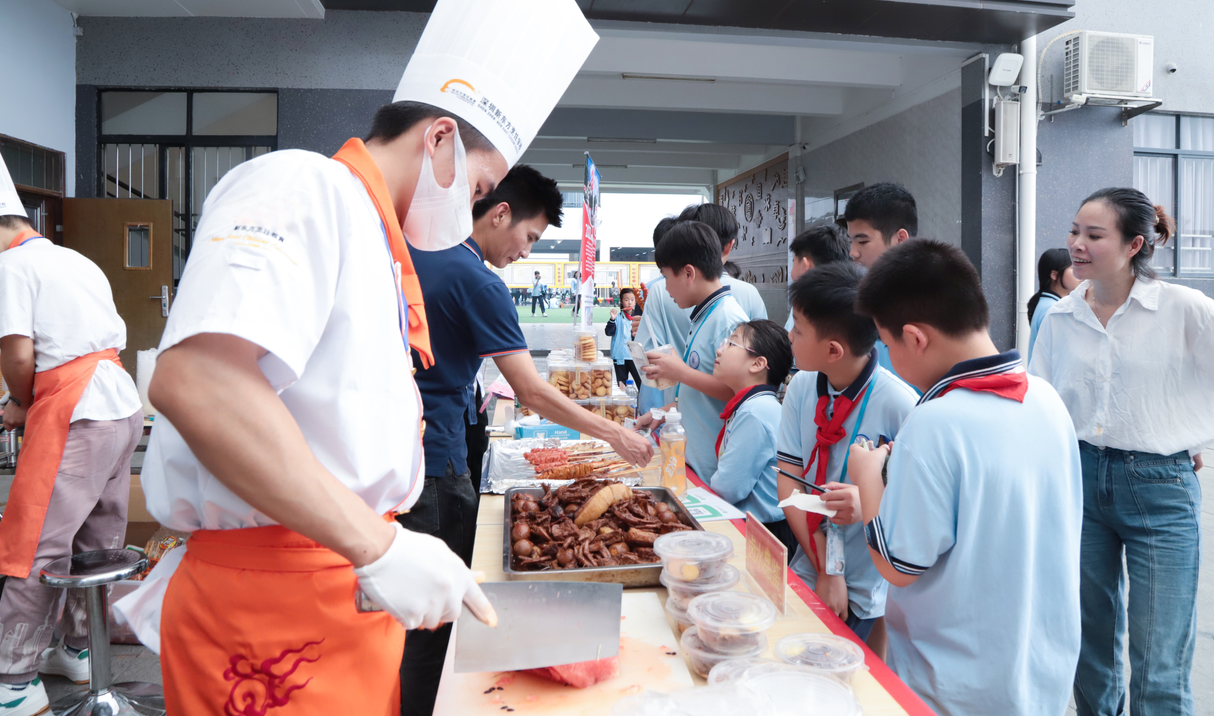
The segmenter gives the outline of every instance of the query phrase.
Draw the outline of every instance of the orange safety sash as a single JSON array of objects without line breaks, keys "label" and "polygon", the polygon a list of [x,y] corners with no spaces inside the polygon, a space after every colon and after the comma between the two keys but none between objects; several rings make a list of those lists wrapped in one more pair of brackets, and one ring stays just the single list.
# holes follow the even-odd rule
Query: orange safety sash
[{"label": "orange safety sash", "polygon": [[36,231],[32,229],[26,229],[21,232],[12,240],[7,248],[12,249],[24,244],[26,241],[37,238],[44,238]]},{"label": "orange safety sash", "polygon": [[362,140],[351,137],[332,159],[342,163],[362,182],[374,204],[385,228],[400,292],[407,310],[407,335],[409,346],[418,352],[424,369],[433,366],[434,360],[421,287],[406,241],[386,184],[381,173]]},{"label": "orange safety sash", "polygon": [[0,527],[0,573],[23,579],[29,576],[40,539],[44,522],[68,436],[72,415],[99,362],[108,359],[121,367],[117,349],[109,349],[82,356],[50,370],[34,373],[35,398],[26,415],[26,435],[23,441],[15,477]]},{"label": "orange safety sash", "polygon": [[192,533],[166,591],[161,616],[161,659],[167,713],[236,716],[273,713],[395,716],[399,713],[400,666],[405,640],[404,627],[386,612],[358,612],[356,608],[357,580],[349,561],[318,543],[279,525],[229,530],[200,530]]}]

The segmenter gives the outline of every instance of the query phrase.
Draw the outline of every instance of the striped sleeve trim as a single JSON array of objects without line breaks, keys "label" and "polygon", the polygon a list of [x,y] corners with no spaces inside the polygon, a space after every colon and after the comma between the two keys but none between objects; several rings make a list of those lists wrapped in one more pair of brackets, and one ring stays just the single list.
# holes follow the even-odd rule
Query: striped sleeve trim
[{"label": "striped sleeve trim", "polygon": [[897,559],[890,554],[885,538],[883,526],[879,515],[865,525],[865,532],[868,545],[900,573],[916,576],[923,574],[927,568]]},{"label": "striped sleeve trim", "polygon": [[483,359],[499,357],[519,353],[528,352],[529,348],[523,347],[525,348],[520,348],[484,354],[478,356]]},{"label": "striped sleeve trim", "polygon": [[804,467],[802,457],[779,451],[777,453],[777,459],[780,461],[786,462],[799,467]]}]

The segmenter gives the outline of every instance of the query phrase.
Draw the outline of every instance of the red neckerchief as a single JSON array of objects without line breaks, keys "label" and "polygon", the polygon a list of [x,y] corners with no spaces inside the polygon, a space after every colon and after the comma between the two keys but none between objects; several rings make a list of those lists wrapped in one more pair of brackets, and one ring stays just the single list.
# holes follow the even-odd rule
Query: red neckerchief
[{"label": "red neckerchief", "polygon": [[22,245],[25,241],[37,238],[44,238],[36,231],[31,228],[22,230],[10,243],[7,249],[12,249]]},{"label": "red neckerchief", "polygon": [[421,286],[403,234],[402,225],[397,216],[381,172],[361,140],[353,137],[332,158],[342,163],[362,182],[375,206],[387,233],[393,262],[399,265],[400,287],[407,310],[407,334],[409,346],[418,352],[424,369],[433,366],[434,360]]},{"label": "red neckerchief", "polygon": [[954,381],[940,391],[936,397],[940,397],[957,388],[964,388],[979,392],[987,392],[1023,403],[1028,387],[1027,373],[1022,372],[1002,373]]},{"label": "red neckerchief", "polygon": [[1023,403],[1028,387],[1028,380],[1018,351],[1013,350],[1007,352],[964,361],[954,366],[921,397],[918,405],[939,397],[959,387],[979,392],[987,392]]},{"label": "red neckerchief", "polygon": [[736,410],[743,403],[747,400],[763,393],[775,393],[775,389],[771,385],[760,384],[739,392],[727,403],[724,410],[720,416],[725,422],[720,430],[715,443],[715,453],[719,457],[721,448],[726,431],[728,421]]}]

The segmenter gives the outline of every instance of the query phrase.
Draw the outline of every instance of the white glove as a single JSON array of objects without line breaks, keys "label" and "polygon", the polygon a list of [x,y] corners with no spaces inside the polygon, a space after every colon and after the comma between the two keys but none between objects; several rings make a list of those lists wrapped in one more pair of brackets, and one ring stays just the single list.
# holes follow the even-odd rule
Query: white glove
[{"label": "white glove", "polygon": [[432,536],[407,530],[397,523],[393,523],[396,534],[388,550],[377,560],[354,571],[360,587],[369,598],[409,629],[432,629],[457,619],[465,601],[473,613],[493,614],[494,610],[477,584],[473,574],[458,556],[442,541]]}]

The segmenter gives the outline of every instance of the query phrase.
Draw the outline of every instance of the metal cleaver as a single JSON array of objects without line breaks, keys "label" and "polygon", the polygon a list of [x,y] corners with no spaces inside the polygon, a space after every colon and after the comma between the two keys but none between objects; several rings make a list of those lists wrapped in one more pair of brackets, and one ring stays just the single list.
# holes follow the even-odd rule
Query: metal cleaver
[{"label": "metal cleaver", "polygon": [[491,628],[480,622],[465,606],[457,622],[454,667],[456,673],[507,671],[555,666],[600,659],[618,655],[620,640],[622,585],[575,582],[519,582],[482,583],[481,588],[498,614],[498,626]]}]

